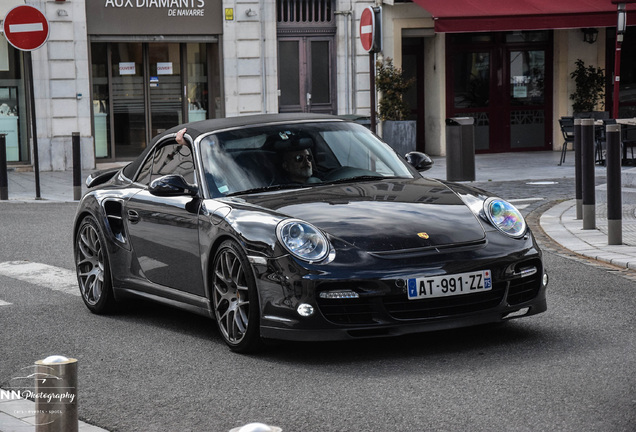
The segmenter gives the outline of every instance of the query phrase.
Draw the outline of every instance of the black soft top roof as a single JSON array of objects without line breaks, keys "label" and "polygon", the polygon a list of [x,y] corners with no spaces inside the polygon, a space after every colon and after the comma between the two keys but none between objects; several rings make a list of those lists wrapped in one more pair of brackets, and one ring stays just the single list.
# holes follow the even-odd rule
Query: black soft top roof
[{"label": "black soft top roof", "polygon": [[345,119],[335,116],[322,114],[302,113],[289,113],[287,114],[264,114],[204,120],[180,125],[174,127],[167,130],[153,138],[150,143],[138,157],[123,169],[123,174],[128,178],[132,179],[146,156],[154,146],[157,141],[161,140],[164,136],[174,134],[184,127],[187,127],[187,133],[194,141],[199,135],[223,129],[240,127],[244,126],[247,127],[255,125],[270,123],[321,120],[339,120],[344,121]]}]

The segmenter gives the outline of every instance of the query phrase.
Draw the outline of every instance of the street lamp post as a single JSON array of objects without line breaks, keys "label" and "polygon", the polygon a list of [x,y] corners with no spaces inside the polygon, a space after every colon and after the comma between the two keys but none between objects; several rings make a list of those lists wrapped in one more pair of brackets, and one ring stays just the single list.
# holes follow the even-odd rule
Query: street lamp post
[{"label": "street lamp post", "polygon": [[626,18],[626,4],[624,0],[620,1],[612,0],[612,3],[617,3],[617,24],[616,31],[615,54],[614,76],[613,89],[613,101],[612,116],[614,119],[618,119],[619,101],[620,79],[620,72],[621,52],[623,39],[626,28],[627,19]]}]

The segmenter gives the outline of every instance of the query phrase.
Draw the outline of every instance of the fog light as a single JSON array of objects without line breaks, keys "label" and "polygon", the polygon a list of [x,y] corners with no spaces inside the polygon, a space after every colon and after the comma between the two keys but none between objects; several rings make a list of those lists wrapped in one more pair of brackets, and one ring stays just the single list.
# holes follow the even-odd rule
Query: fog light
[{"label": "fog light", "polygon": [[319,297],[325,299],[346,299],[359,298],[359,294],[351,290],[333,290],[331,291],[324,291],[320,293]]},{"label": "fog light", "polygon": [[308,304],[302,303],[297,308],[297,312],[300,316],[305,317],[309,317],[313,315],[314,313],[314,307]]},{"label": "fog light", "polygon": [[549,278],[547,273],[544,273],[543,278],[543,285],[545,288],[548,284]]}]

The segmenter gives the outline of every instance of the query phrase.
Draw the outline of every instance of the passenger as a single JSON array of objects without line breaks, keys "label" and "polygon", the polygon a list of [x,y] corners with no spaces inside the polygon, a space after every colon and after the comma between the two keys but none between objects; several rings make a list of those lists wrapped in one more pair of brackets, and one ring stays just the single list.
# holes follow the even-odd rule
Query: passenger
[{"label": "passenger", "polygon": [[175,137],[176,142],[181,145],[185,145],[186,143],[185,138],[184,140],[184,135],[186,131],[186,128],[182,128],[182,129],[178,131]]}]

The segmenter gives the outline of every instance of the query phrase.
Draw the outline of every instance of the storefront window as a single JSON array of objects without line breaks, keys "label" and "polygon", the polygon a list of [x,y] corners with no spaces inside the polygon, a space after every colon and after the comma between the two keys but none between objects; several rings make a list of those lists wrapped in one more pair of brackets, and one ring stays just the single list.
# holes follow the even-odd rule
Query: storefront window
[{"label": "storefront window", "polygon": [[218,117],[220,111],[220,83],[219,52],[217,43],[139,42],[124,43],[96,42],[91,44],[95,146],[96,158],[129,159],[138,156],[154,136],[181,123]]},{"label": "storefront window", "polygon": [[187,45],[187,72],[188,112],[188,120],[192,122],[206,119],[209,111],[208,100],[208,82],[207,59],[206,44],[200,43],[191,43]]},{"label": "storefront window", "polygon": [[144,69],[142,43],[117,43],[112,45],[112,62],[111,66],[113,106],[113,122],[116,153],[118,157],[135,157],[146,147],[146,107],[144,95]]},{"label": "storefront window", "polygon": [[22,79],[22,65],[20,52],[9,45],[4,36],[0,34],[0,134],[5,134],[7,162],[29,161],[28,143],[26,130],[27,126],[26,103],[25,99],[24,84]]},{"label": "storefront window", "polygon": [[148,45],[149,69],[149,84],[151,127],[151,136],[154,136],[174,126],[184,122],[182,114],[182,97],[180,51],[178,43],[152,43]]},{"label": "storefront window", "polygon": [[454,104],[455,108],[466,108],[485,107],[489,105],[490,83],[490,56],[488,52],[467,52],[456,56],[454,62],[454,83],[455,95]]},{"label": "storefront window", "polygon": [[110,149],[109,142],[110,130],[108,126],[110,124],[109,117],[110,110],[109,103],[108,80],[108,64],[107,45],[103,43],[92,44],[92,55],[93,59],[92,63],[93,107],[93,114],[95,141],[95,158],[106,158],[110,157]]},{"label": "storefront window", "polygon": [[510,51],[510,71],[511,103],[514,105],[536,105],[543,104],[544,100],[545,60],[545,50],[520,50],[520,51]]}]

